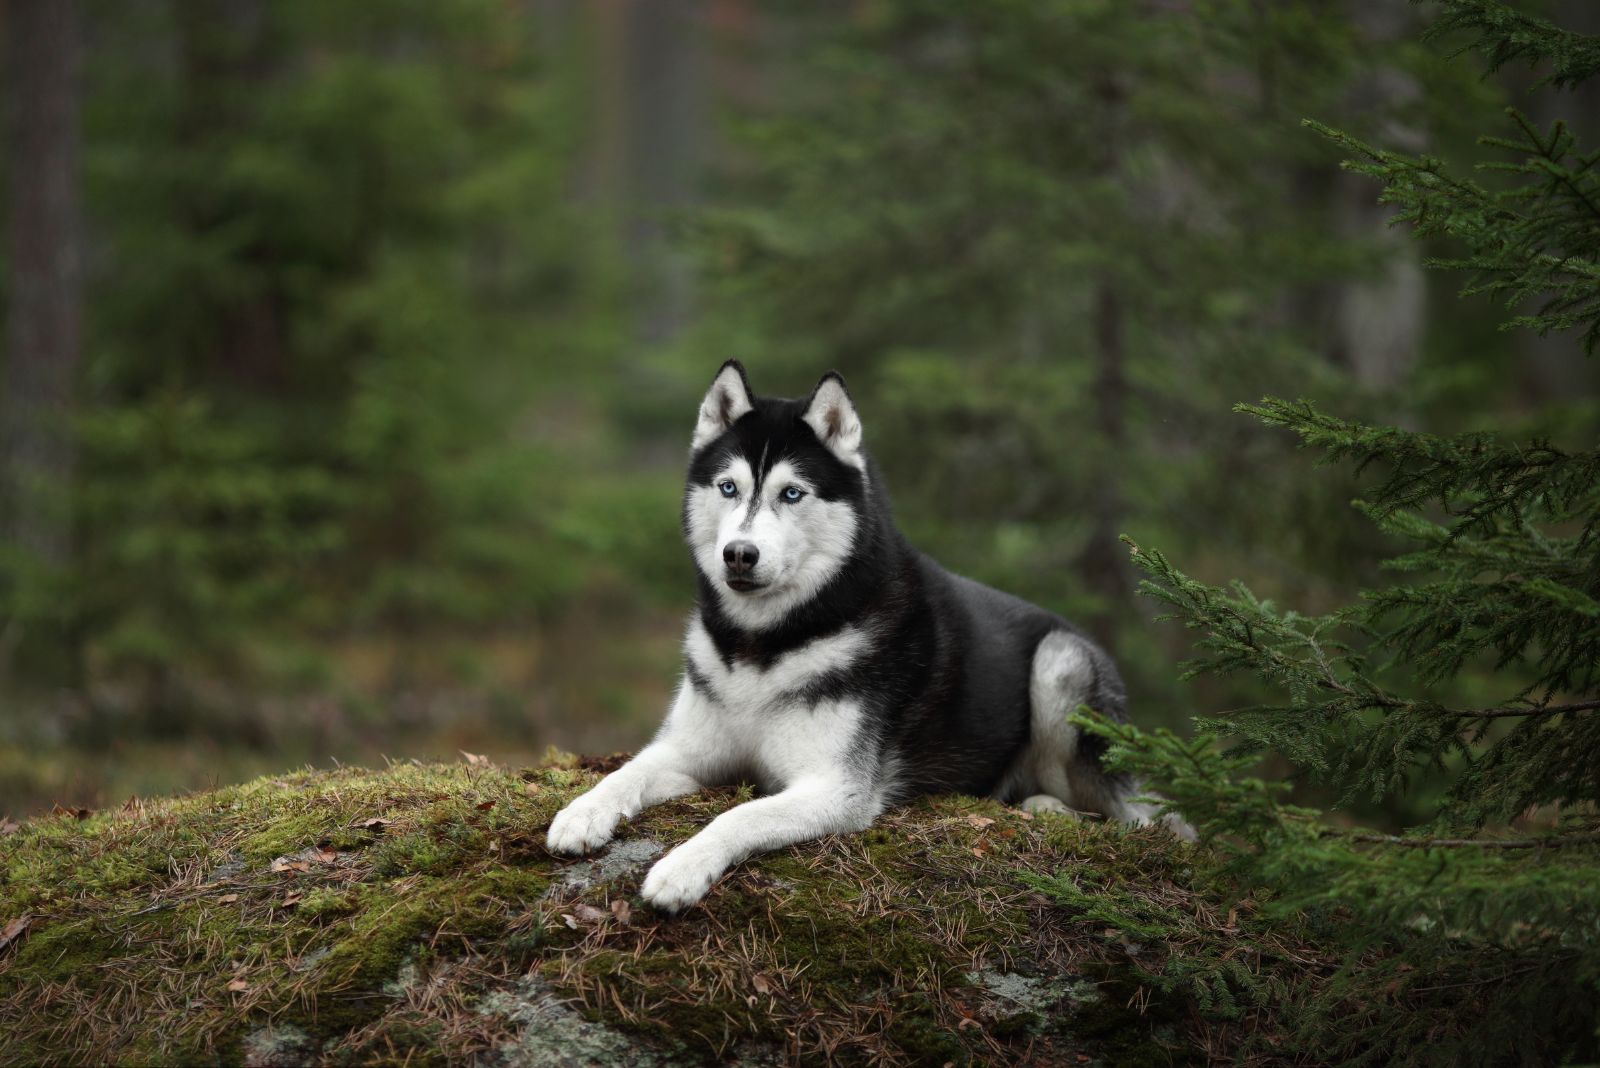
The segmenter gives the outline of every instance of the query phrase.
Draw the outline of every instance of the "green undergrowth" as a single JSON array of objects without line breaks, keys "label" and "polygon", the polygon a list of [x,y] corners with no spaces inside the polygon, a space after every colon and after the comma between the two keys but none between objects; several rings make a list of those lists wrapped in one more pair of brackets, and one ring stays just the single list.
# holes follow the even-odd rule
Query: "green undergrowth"
[{"label": "green undergrowth", "polygon": [[[1575,952],[1551,951],[1547,939],[1520,948],[1513,940],[1490,944],[1419,921],[1403,934],[1375,930],[1349,907],[1298,903],[1246,882],[1218,851],[1120,848],[1107,843],[1091,865],[1067,865],[1049,874],[1025,872],[1020,878],[1055,902],[1098,947],[1079,957],[1079,969],[1096,979],[1107,1000],[1135,1006],[1152,1034],[1179,1037],[1184,1055],[1219,1063],[1378,1065],[1547,1064],[1576,1062],[1565,1051],[1592,1048],[1594,999]],[[1117,1035],[1089,1025],[1078,1029],[1079,1038],[1116,1042]],[[1492,1038],[1481,1025],[1485,1020],[1507,1024]]]},{"label": "green undergrowth", "polygon": [[177,799],[133,802],[119,811],[40,818],[0,838],[0,930],[23,919],[26,927],[0,951],[0,1063],[542,1063],[559,1046],[589,1043],[596,1064],[629,1050],[630,1063],[1153,1064],[1316,1059],[1313,1051],[1283,1047],[1279,1005],[1295,1002],[1293,963],[1311,981],[1332,967],[1303,930],[1297,943],[1197,874],[1198,852],[1160,832],[1031,815],[971,797],[930,798],[887,814],[868,832],[801,844],[739,866],[683,917],[660,917],[637,896],[648,862],[751,791],[718,789],[644,813],[597,859],[552,858],[542,844],[552,814],[615,762],[556,757],[540,768],[512,769],[485,763],[301,772]]}]

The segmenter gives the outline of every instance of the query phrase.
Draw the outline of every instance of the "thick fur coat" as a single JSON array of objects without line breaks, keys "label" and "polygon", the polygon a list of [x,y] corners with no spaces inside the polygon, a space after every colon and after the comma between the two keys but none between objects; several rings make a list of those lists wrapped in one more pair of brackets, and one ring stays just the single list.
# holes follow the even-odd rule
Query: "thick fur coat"
[{"label": "thick fur coat", "polygon": [[882,477],[864,447],[862,423],[840,377],[830,372],[805,399],[761,398],[751,392],[742,367],[731,361],[720,370],[702,404],[693,437],[683,507],[683,531],[697,567],[698,596],[685,639],[683,677],[657,738],[628,763],[558,814],[547,833],[552,852],[578,854],[604,846],[621,822],[649,806],[712,784],[752,780],[764,795],[724,813],[657,863],[645,878],[642,895],[655,906],[674,912],[697,902],[727,869],[750,855],[826,834],[863,830],[885,808],[922,793],[984,793],[1036,810],[1089,812],[1142,823],[1153,811],[1132,798],[1135,784],[1101,769],[1099,739],[1081,735],[1066,717],[1082,703],[1118,721],[1125,717],[1125,689],[1109,657],[1071,624],[1043,608],[950,573],[909,545],[894,524]]}]

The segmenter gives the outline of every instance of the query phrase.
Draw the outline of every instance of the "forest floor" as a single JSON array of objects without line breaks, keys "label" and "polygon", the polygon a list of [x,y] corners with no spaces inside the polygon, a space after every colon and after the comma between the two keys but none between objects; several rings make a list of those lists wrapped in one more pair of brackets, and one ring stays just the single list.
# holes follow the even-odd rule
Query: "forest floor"
[{"label": "forest floor", "polygon": [[698,906],[673,919],[654,913],[636,894],[647,864],[749,792],[727,788],[659,807],[622,827],[615,843],[593,859],[556,858],[543,849],[544,831],[555,811],[618,761],[556,757],[538,768],[514,769],[484,761],[297,773],[96,814],[69,810],[21,824],[0,821],[0,1063],[430,1063],[678,1065],[707,1063],[1150,1064],[1294,1060],[1274,1054],[1269,1008],[1205,1012],[1163,978],[1173,961],[1203,955],[1256,971],[1269,959],[1314,971],[1332,966],[1311,948],[1256,945],[1240,934],[1239,908],[1189,885],[1195,849],[1161,832],[1028,814],[970,797],[932,798],[889,813],[869,832],[805,843],[740,865]]}]

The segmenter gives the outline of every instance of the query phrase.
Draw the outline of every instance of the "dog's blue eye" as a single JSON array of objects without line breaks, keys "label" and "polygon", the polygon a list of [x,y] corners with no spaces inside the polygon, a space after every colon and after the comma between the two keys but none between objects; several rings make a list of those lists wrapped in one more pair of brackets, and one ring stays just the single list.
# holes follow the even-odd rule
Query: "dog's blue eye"
[{"label": "dog's blue eye", "polygon": [[737,488],[734,482],[730,480],[725,480],[720,482],[718,487],[724,497],[730,498],[735,496],[737,492]]},{"label": "dog's blue eye", "polygon": [[792,486],[785,489],[781,495],[783,500],[790,503],[796,502],[805,496],[805,492]]}]

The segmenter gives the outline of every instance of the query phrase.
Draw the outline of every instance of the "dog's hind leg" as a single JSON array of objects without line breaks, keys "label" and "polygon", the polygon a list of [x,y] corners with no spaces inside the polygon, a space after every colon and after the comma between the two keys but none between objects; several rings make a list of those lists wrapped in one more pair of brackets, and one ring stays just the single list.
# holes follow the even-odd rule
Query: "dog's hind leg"
[{"label": "dog's hind leg", "polygon": [[1023,811],[1031,813],[1051,813],[1069,816],[1075,816],[1077,812],[1060,799],[1050,794],[1038,793],[1023,799],[1015,806]]},{"label": "dog's hind leg", "polygon": [[1003,790],[1011,797],[1022,796],[1021,807],[1034,812],[1095,813],[1111,819],[1141,823],[1149,820],[1148,807],[1129,801],[1135,786],[1126,776],[1108,773],[1098,760],[1105,743],[1093,736],[1083,734],[1068,718],[1083,704],[1119,721],[1125,718],[1125,691],[1109,657],[1085,637],[1063,629],[1047,634],[1035,648],[1030,677],[1031,732],[1029,745],[1007,777]]},{"label": "dog's hind leg", "polygon": [[1026,795],[1020,806],[1029,811],[1097,813],[1109,819],[1141,825],[1158,821],[1180,837],[1192,840],[1195,832],[1175,814],[1159,818],[1157,805],[1135,800],[1141,785],[1125,774],[1107,772],[1100,759],[1107,745],[1100,737],[1082,732],[1068,719],[1083,704],[1114,721],[1126,721],[1126,689],[1109,656],[1086,638],[1069,631],[1054,631],[1041,640],[1034,653],[1030,689],[1032,735],[1029,746],[1006,780],[1010,796]]}]

